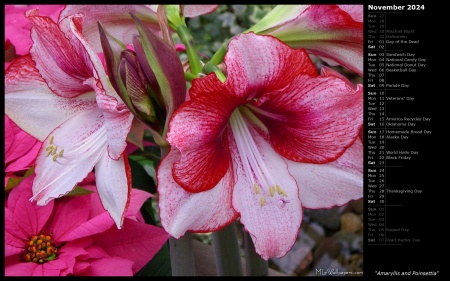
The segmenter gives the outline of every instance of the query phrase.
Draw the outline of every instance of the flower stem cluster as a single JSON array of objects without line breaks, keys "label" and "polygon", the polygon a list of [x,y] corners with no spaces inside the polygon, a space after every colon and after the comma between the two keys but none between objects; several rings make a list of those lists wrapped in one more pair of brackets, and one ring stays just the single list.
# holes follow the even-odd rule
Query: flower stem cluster
[{"label": "flower stem cluster", "polygon": [[133,37],[132,44],[132,49],[127,49],[124,43],[112,36],[99,23],[101,42],[111,82],[114,88],[133,114],[147,126],[151,132],[156,143],[161,147],[168,146],[165,136],[167,132],[168,121],[176,108],[185,100],[186,86],[183,68],[175,49],[170,42],[167,42],[156,35],[144,25],[135,15],[131,14],[139,34]]}]

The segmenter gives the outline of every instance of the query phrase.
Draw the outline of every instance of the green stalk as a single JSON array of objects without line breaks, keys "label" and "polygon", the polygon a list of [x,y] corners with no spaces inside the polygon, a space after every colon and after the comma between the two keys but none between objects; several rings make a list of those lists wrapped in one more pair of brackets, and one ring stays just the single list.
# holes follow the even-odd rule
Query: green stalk
[{"label": "green stalk", "polygon": [[256,253],[254,245],[250,235],[247,231],[243,230],[244,234],[244,240],[245,254],[246,264],[247,276],[268,276],[268,261],[263,259]]},{"label": "green stalk", "polygon": [[212,239],[215,254],[217,275],[220,276],[243,276],[242,266],[241,261],[240,250],[237,237],[237,228],[235,222],[218,231],[212,233]]},{"label": "green stalk", "polygon": [[224,81],[225,83],[226,78],[225,76],[216,65],[211,63],[212,62],[207,62],[203,68],[203,70],[205,74],[210,74],[208,73],[214,72],[219,80],[223,83]]},{"label": "green stalk", "polygon": [[215,65],[216,65],[220,64],[223,60],[226,53],[228,49],[228,43],[229,43],[231,39],[230,39],[226,41],[222,44],[222,45],[213,56],[209,62],[210,62]]},{"label": "green stalk", "polygon": [[200,73],[202,68],[199,57],[198,56],[195,48],[194,47],[193,39],[188,29],[185,25],[178,25],[176,31],[178,35],[179,35],[180,39],[185,46],[186,48],[186,52],[189,60],[190,68],[191,73],[195,76],[199,73]]},{"label": "green stalk", "polygon": [[184,236],[178,239],[171,237],[169,239],[169,243],[171,264],[172,276],[196,276],[194,255],[192,243],[192,234],[187,231]]},{"label": "green stalk", "polygon": [[197,78],[196,76],[188,72],[185,72],[184,75],[185,76],[185,80],[190,82],[191,81],[196,78]]},{"label": "green stalk", "polygon": [[[186,232],[184,236],[178,239],[173,237],[169,237],[169,247],[171,264],[171,268],[172,276],[196,276],[195,267],[194,253],[192,243],[192,235],[190,232]],[[163,159],[167,154],[169,150],[168,147],[161,147],[161,159]]]}]

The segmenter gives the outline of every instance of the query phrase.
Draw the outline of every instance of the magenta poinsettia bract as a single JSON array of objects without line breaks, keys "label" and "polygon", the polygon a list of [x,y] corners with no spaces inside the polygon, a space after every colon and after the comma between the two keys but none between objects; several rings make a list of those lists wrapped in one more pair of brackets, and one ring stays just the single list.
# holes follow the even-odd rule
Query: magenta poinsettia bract
[{"label": "magenta poinsettia bract", "polygon": [[[11,191],[5,203],[5,276],[133,276],[147,264],[161,248],[167,240],[169,236],[162,228],[144,223],[143,218],[139,211],[145,201],[153,195],[149,193],[138,189],[132,189],[130,195],[130,206],[125,214],[123,229],[118,229],[108,213],[103,207],[98,193],[92,193],[81,196],[66,197],[50,201],[46,206],[39,206],[28,200],[32,194],[31,186],[35,175],[26,178]],[[93,174],[89,174],[81,184],[87,190],[95,191]]]}]

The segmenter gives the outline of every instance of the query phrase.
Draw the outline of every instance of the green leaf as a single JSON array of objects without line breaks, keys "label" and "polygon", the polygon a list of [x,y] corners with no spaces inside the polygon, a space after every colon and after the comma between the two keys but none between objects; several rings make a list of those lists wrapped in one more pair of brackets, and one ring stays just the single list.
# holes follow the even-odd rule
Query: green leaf
[{"label": "green leaf", "polygon": [[89,190],[88,190],[80,186],[74,186],[76,187],[65,196],[80,196],[90,194],[94,192]]},{"label": "green leaf", "polygon": [[15,187],[23,180],[30,175],[32,175],[34,172],[34,167],[32,166],[31,168],[27,170],[25,174],[21,177],[17,178],[9,177],[5,188],[5,192],[9,192],[10,191]]},{"label": "green leaf", "polygon": [[156,209],[158,207],[154,206],[153,205],[153,200],[151,199],[147,199],[149,200],[146,200],[141,208],[141,213],[144,219],[145,223],[160,227],[161,227],[160,222],[158,216],[157,218],[158,213]]},{"label": "green leaf", "polygon": [[132,187],[147,191],[153,194],[156,193],[156,171],[154,178],[150,176],[146,169],[150,170],[155,168],[153,166],[153,161],[147,159],[143,156],[139,155],[130,155],[128,158],[132,176]]}]

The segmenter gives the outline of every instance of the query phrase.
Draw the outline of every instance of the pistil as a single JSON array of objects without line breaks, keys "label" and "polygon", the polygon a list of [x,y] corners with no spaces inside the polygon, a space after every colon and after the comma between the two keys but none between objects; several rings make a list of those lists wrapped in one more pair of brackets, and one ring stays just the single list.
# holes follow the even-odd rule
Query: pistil
[{"label": "pistil", "polygon": [[287,197],[287,193],[273,180],[266,166],[266,164],[261,154],[239,109],[237,109],[231,114],[230,121],[232,130],[243,165],[247,175],[253,180],[253,188],[256,195],[259,195],[259,204],[263,206],[272,198],[276,196]]}]

